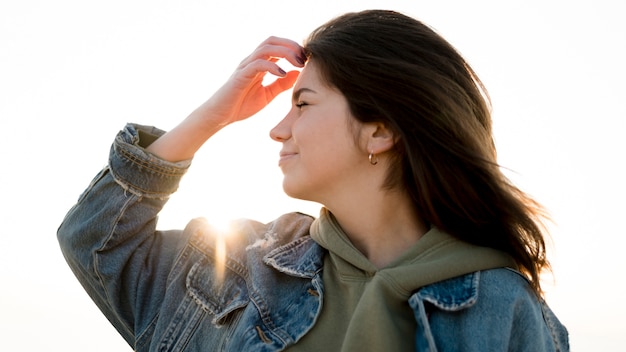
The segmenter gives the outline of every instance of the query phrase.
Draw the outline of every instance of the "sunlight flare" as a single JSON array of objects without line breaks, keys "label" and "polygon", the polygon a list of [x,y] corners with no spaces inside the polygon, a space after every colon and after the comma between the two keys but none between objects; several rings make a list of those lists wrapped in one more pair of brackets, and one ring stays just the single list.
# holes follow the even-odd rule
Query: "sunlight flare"
[{"label": "sunlight flare", "polygon": [[218,285],[222,284],[225,276],[226,260],[227,251],[226,240],[231,233],[231,229],[230,222],[223,223],[219,223],[212,225],[216,229],[215,244],[215,259],[216,281]]}]

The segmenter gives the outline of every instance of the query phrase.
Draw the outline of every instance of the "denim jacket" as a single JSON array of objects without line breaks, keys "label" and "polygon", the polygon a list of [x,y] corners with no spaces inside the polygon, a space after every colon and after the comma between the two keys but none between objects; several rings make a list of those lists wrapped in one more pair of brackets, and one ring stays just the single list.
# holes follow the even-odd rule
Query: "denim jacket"
[{"label": "denim jacket", "polygon": [[[190,162],[168,163],[144,152],[139,139],[153,138],[163,133],[157,128],[128,124],[118,135],[112,147],[108,166],[97,175],[66,216],[58,231],[59,242],[67,262],[90,296],[135,351],[265,351],[298,350],[297,342],[315,323],[324,299],[322,276],[324,249],[311,239],[308,232],[313,218],[297,213],[285,214],[267,225],[245,219],[233,224],[233,233],[227,239],[223,273],[217,264],[216,231],[202,219],[193,219],[183,231],[156,231],[157,215],[189,166]],[[423,287],[411,296],[408,303],[413,310],[417,325],[414,338],[416,351],[569,351],[567,331],[550,310],[530,289],[525,279],[517,272],[505,268],[472,273]]]}]

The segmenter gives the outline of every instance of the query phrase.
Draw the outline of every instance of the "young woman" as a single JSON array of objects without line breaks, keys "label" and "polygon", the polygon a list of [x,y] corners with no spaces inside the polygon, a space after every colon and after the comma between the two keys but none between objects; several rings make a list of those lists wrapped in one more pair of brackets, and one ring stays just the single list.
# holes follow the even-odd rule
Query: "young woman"
[{"label": "young woman", "polygon": [[[66,259],[95,302],[133,348],[138,351],[538,351],[568,351],[567,332],[543,301],[538,275],[547,267],[539,207],[502,175],[497,164],[487,95],[475,73],[450,44],[419,21],[394,12],[374,10],[340,16],[314,31],[303,47],[287,39],[270,37],[244,60],[223,87],[174,129],[166,133],[153,127],[128,125],[119,133],[112,147],[108,166],[100,172],[66,217],[57,234]],[[297,213],[286,214],[266,225],[251,220],[238,222],[227,240],[224,272],[217,264],[216,233],[203,219],[192,220],[183,231],[157,231],[156,216],[176,188],[196,151],[221,128],[254,115],[280,93],[293,87],[292,108],[269,135],[282,144],[279,163],[284,175],[283,190],[291,196],[324,204],[318,219]],[[303,70],[286,73],[276,63],[281,57]],[[262,86],[263,77],[269,74],[279,77],[273,84]]]}]

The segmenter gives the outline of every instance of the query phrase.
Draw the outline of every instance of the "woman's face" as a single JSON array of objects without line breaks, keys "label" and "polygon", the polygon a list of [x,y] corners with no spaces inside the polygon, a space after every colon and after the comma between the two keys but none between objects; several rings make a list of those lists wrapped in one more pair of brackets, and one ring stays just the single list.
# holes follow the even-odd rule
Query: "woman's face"
[{"label": "woman's face", "polygon": [[270,135],[272,139],[283,143],[279,161],[279,165],[284,175],[283,186],[286,193],[291,197],[313,201],[327,205],[331,199],[354,189],[354,182],[363,168],[369,165],[365,148],[360,148],[355,141],[354,131],[359,131],[359,123],[350,114],[347,101],[338,90],[330,88],[321,81],[314,61],[309,61],[301,73],[293,89],[292,108],[280,123],[270,131]]}]

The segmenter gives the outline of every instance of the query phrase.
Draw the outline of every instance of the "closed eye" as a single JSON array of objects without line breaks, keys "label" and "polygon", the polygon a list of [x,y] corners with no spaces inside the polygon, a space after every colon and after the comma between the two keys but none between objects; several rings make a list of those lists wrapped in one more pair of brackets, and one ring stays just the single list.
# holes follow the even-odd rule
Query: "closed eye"
[{"label": "closed eye", "polygon": [[299,102],[294,105],[298,108],[301,108],[310,104],[306,103],[307,102]]}]

